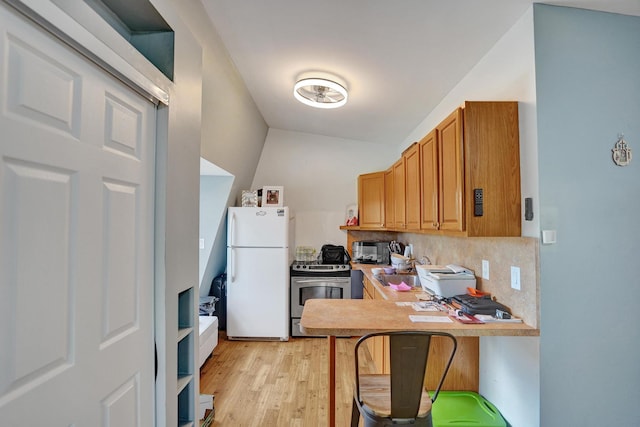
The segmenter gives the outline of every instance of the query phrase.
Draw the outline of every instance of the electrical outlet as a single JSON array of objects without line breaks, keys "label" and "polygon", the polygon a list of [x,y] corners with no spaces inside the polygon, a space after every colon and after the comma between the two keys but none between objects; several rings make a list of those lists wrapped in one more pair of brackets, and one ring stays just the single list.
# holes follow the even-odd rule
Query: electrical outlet
[{"label": "electrical outlet", "polygon": [[489,280],[489,261],[487,260],[482,260],[482,278],[486,280]]},{"label": "electrical outlet", "polygon": [[520,273],[520,269],[519,267],[511,266],[511,287],[516,290],[521,290]]}]

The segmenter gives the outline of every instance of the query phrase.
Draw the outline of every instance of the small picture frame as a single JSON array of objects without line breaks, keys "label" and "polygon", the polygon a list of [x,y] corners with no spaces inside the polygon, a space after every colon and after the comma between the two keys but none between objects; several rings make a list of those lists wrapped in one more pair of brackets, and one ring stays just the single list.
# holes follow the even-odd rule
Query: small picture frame
[{"label": "small picture frame", "polygon": [[258,192],[254,190],[253,191],[249,190],[243,190],[242,193],[242,199],[241,206],[244,207],[257,207],[258,205]]},{"label": "small picture frame", "polygon": [[284,206],[284,201],[283,186],[264,186],[262,189],[262,207],[280,207]]},{"label": "small picture frame", "polygon": [[358,215],[358,208],[356,204],[351,204],[346,207],[345,224],[347,226],[356,226],[359,224]]}]

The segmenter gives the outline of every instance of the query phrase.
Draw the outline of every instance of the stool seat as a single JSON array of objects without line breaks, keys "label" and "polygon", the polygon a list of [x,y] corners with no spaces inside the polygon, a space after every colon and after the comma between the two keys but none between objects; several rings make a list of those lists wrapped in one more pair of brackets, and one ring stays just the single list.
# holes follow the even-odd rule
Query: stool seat
[{"label": "stool seat", "polygon": [[[351,427],[358,427],[360,418],[363,418],[363,427],[384,427],[410,424],[416,427],[433,427],[432,418],[432,404],[436,399],[452,362],[458,343],[453,335],[443,332],[419,331],[389,331],[368,334],[360,338],[355,345],[355,382],[352,408]],[[389,373],[377,374],[360,374],[359,361],[359,351],[363,343],[377,337],[388,337],[388,349]],[[424,378],[432,337],[443,338],[451,343],[449,353],[439,383],[431,397],[425,389]]]},{"label": "stool seat", "polygon": [[[389,375],[377,374],[364,374],[360,376],[360,397],[362,404],[367,406],[376,416],[383,417],[391,417],[391,398],[390,400],[391,378]],[[432,408],[432,402],[431,398],[427,392],[423,389],[420,400],[420,405],[418,410],[417,417],[426,417]]]}]

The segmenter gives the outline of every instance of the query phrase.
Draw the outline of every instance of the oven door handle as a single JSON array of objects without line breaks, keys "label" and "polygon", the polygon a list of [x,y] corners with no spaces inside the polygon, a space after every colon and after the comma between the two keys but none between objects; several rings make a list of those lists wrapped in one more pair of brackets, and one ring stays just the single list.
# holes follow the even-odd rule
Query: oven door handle
[{"label": "oven door handle", "polygon": [[308,283],[313,283],[338,282],[340,282],[338,283],[350,281],[350,279],[346,278],[316,278],[312,279],[295,279],[295,283],[305,284]]}]

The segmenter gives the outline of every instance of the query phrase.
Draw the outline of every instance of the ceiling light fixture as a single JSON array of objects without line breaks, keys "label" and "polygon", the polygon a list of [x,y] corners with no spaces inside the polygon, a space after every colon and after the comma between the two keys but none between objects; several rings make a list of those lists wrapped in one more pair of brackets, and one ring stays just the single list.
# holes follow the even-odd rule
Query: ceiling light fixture
[{"label": "ceiling light fixture", "polygon": [[330,80],[319,78],[307,78],[298,81],[294,87],[294,97],[301,102],[307,105],[317,108],[323,108],[327,109],[340,107],[346,104],[348,96],[347,90],[342,85]]}]

